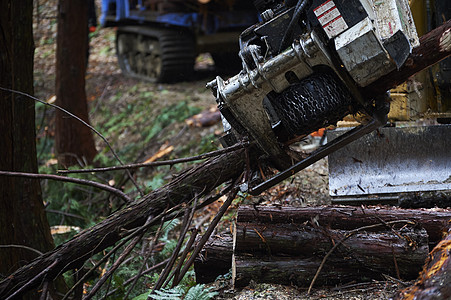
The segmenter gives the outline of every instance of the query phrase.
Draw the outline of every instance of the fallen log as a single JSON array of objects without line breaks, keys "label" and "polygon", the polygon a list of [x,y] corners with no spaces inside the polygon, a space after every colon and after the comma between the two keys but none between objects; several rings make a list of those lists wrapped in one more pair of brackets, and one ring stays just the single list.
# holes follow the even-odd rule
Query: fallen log
[{"label": "fallen log", "polygon": [[218,276],[227,274],[230,270],[232,265],[233,243],[233,238],[231,232],[223,234],[212,236],[204,246],[200,254],[196,258],[194,264],[194,268],[196,276],[196,283],[209,283],[214,281]]},{"label": "fallen log", "polygon": [[[221,156],[199,165],[177,177],[167,185],[147,195],[140,200],[113,214],[103,221],[84,231],[72,239],[53,250],[40,256],[4,279],[0,283],[0,298],[4,299],[13,295],[20,295],[31,289],[35,288],[40,285],[45,277],[48,282],[59,274],[82,264],[88,258],[114,244],[122,239],[122,230],[132,230],[141,227],[147,220],[157,216],[165,209],[173,207],[190,199],[195,195],[199,196],[206,194],[218,186],[241,173],[243,169],[245,159],[241,152]],[[451,35],[451,21],[448,21],[441,26],[420,38],[420,45],[409,58],[408,65],[417,67],[404,67],[385,76],[367,88],[377,94],[382,94],[393,85],[403,82],[419,71],[451,55],[450,39]],[[420,54],[427,52],[427,56]],[[378,85],[379,81],[385,83]]]},{"label": "fallen log", "polygon": [[[299,227],[295,230],[288,225],[285,234],[269,225],[253,224],[247,226],[245,238],[243,228],[237,227],[237,235],[235,245],[230,234],[222,234],[211,239],[197,259],[194,266],[197,283],[206,283],[214,281],[218,276],[226,274],[232,269],[234,286],[246,286],[250,281],[303,286],[310,284],[321,263],[323,258],[326,254],[340,238],[346,236],[351,231],[323,231],[306,226]],[[368,232],[356,234],[349,238],[326,262],[317,283],[331,285],[353,281],[359,282],[374,279],[382,279],[382,274],[386,274],[404,279],[413,279],[417,276],[428,254],[427,237],[425,230],[411,229],[403,231],[401,238],[390,231],[375,233]],[[231,254],[235,246],[235,255]]]},{"label": "fallen log", "polygon": [[442,240],[448,229],[451,216],[451,211],[448,209],[402,209],[394,207],[389,207],[376,206],[372,207],[338,206],[305,207],[301,208],[291,207],[261,206],[241,206],[237,218],[237,223],[279,223],[283,224],[291,223],[300,224],[313,220],[323,227],[348,230],[373,224],[398,220],[409,220],[418,224],[426,230],[429,237],[429,242],[432,247]]},{"label": "fallen log", "polygon": [[216,106],[214,107],[209,109],[191,117],[186,120],[185,121],[186,124],[193,127],[208,127],[220,122],[221,120],[221,115],[218,108]]},{"label": "fallen log", "polygon": [[[305,285],[310,283],[323,258],[333,246],[346,238],[342,244],[337,247],[326,263],[318,279],[319,283],[334,284],[353,280],[360,281],[366,278],[381,279],[381,273],[408,280],[414,279],[418,274],[427,256],[429,249],[428,236],[439,236],[450,227],[451,210],[423,209],[404,209],[381,207],[354,207],[334,206],[301,208],[285,207],[241,206],[238,211],[236,227],[234,231],[235,242],[231,242],[231,235],[221,235],[210,240],[195,263],[196,280],[202,283],[208,282],[225,273],[232,267],[236,285],[240,286],[252,281]],[[397,226],[389,225],[390,222],[399,222]],[[358,231],[357,228],[365,228],[365,231]],[[234,257],[232,260],[232,249],[234,249]],[[270,275],[277,272],[277,276]]]},{"label": "fallen log", "polygon": [[[304,286],[310,284],[320,266],[323,259],[336,244],[340,243],[327,260],[317,281],[324,284],[334,284],[355,281],[359,282],[371,279],[382,279],[382,274],[387,274],[405,280],[410,280],[416,278],[429,251],[427,234],[425,230],[412,227],[405,222],[398,223],[404,228],[393,231],[386,227],[384,223],[378,222],[380,228],[386,228],[377,232],[366,230],[358,233],[354,230],[333,230],[309,224],[279,224],[275,226],[269,223],[249,224],[236,224],[235,256],[232,260],[232,270],[234,285],[241,286],[248,284],[251,280],[262,282]],[[280,275],[274,277],[268,273]]]},{"label": "fallen log", "polygon": [[414,285],[403,290],[398,294],[396,299],[401,300],[415,299],[422,300],[431,299],[442,300],[451,299],[451,233],[449,233],[446,239],[440,242],[431,252],[418,279]]},{"label": "fallen log", "polygon": [[[239,255],[234,257],[234,269],[235,275],[232,280],[235,287],[242,287],[248,285],[251,280],[260,283],[270,283],[288,285],[295,285],[301,287],[305,287],[309,285],[313,279],[316,272],[321,263],[321,258],[315,257],[303,258],[281,257],[250,257],[243,255]],[[333,286],[340,283],[359,282],[367,282],[380,277],[380,273],[359,269],[359,264],[354,261],[349,262],[345,261],[334,260],[327,262],[324,266],[323,271],[317,280],[317,284],[328,286]]]}]

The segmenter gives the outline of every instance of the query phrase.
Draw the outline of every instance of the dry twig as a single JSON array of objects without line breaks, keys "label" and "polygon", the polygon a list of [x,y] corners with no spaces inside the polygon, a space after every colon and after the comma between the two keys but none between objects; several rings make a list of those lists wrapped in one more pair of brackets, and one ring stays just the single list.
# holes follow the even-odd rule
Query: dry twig
[{"label": "dry twig", "polygon": [[[75,283],[62,299],[63,300],[67,300],[70,295],[76,288],[78,286],[84,283],[89,275],[94,271],[102,264],[121,247],[131,239],[135,237],[145,231],[149,227],[155,224],[156,222],[161,220],[163,222],[164,218],[170,213],[166,210],[158,216],[154,218],[150,221],[148,220],[144,225],[129,232],[127,232],[127,236],[118,244],[101,259],[87,272],[85,274],[79,281]],[[176,210],[181,206],[179,204],[171,209],[171,213]]]},{"label": "dry twig", "polygon": [[194,262],[195,259],[200,252],[219,222],[222,217],[225,213],[232,202],[235,198],[237,194],[239,189],[236,185],[241,180],[243,173],[234,183],[234,187],[230,193],[227,199],[223,204],[216,215],[211,222],[206,231],[193,251],[193,252],[188,260],[185,264],[180,273],[177,279],[177,282],[174,278],[174,284],[177,285],[184,276],[190,267]]},{"label": "dry twig", "polygon": [[152,167],[168,165],[171,166],[176,164],[195,161],[213,157],[245,148],[249,147],[252,143],[247,142],[243,142],[226,148],[222,149],[205,153],[200,155],[189,157],[170,160],[158,161],[151,162],[147,163],[131,164],[111,167],[99,168],[88,169],[70,170],[58,170],[58,173],[64,174],[77,173],[82,173],[103,172],[128,169],[133,169],[147,167]]},{"label": "dry twig", "polygon": [[0,248],[19,248],[28,250],[33,252],[39,255],[40,255],[44,254],[40,251],[36,249],[23,245],[7,244],[9,245],[0,245]]},{"label": "dry twig", "polygon": [[[0,87],[0,90],[18,94],[27,97],[45,105],[49,106],[61,111],[66,114],[80,122],[91,130],[101,138],[109,148],[113,155],[120,164],[124,166],[124,164],[116,152],[106,138],[98,131],[92,126],[77,116],[68,111],[61,107],[56,105],[39,99],[29,94],[19,91],[6,88]],[[141,196],[144,195],[139,186],[131,174],[127,169],[126,171],[130,179],[133,183],[139,192],[140,192]]]},{"label": "dry twig", "polygon": [[47,174],[28,173],[18,172],[0,171],[0,176],[24,177],[30,178],[43,179],[48,179],[58,181],[68,182],[73,183],[95,187],[109,192],[117,196],[122,199],[127,203],[131,203],[131,199],[124,193],[118,189],[115,188],[108,185],[103,184],[93,181],[82,179],[67,177],[57,175]]},{"label": "dry twig", "polygon": [[191,211],[189,206],[186,207],[180,235],[175,249],[174,250],[168,263],[164,269],[153,289],[154,290],[159,290],[163,285],[168,277],[171,270],[178,256],[189,228],[191,225],[194,214],[197,204],[197,198],[195,196]]}]

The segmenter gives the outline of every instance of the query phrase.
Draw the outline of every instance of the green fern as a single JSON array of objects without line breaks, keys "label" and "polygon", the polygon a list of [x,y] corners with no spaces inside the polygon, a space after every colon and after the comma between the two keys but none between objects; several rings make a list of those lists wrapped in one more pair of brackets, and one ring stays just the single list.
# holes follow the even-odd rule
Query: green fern
[{"label": "green fern", "polygon": [[173,219],[169,221],[168,221],[163,224],[162,229],[161,240],[164,241],[168,240],[168,235],[174,228],[180,224],[180,223],[179,219]]},{"label": "green fern", "polygon": [[148,296],[150,299],[161,300],[181,300],[183,295],[183,289],[178,286],[170,289],[166,289],[156,290],[155,293]]},{"label": "green fern", "polygon": [[205,284],[198,284],[189,289],[189,290],[184,299],[185,300],[209,300],[211,299],[219,293],[215,292],[210,292],[211,288],[205,288]]},{"label": "green fern", "polygon": [[155,293],[151,295],[147,292],[136,297],[132,300],[145,300],[149,299],[160,300],[210,300],[219,293],[215,292],[210,292],[211,288],[205,288],[205,284],[198,284],[189,289],[189,290],[183,298],[183,287],[179,286],[169,289],[163,289],[155,291]]}]

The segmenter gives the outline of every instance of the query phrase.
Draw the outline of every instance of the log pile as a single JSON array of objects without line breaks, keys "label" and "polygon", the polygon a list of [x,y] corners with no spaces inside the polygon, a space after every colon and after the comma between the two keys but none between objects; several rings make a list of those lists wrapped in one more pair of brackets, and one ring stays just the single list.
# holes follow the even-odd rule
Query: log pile
[{"label": "log pile", "polygon": [[372,208],[335,206],[299,208],[287,207],[264,207],[244,206],[239,208],[234,233],[212,237],[195,263],[196,278],[199,283],[213,281],[218,275],[225,274],[232,268],[232,280],[236,287],[248,284],[251,280],[270,283],[293,284],[306,287],[311,283],[321,265],[321,271],[315,280],[317,284],[331,285],[355,281],[359,282],[382,278],[383,273],[403,280],[410,280],[416,278],[429,252],[429,245],[437,244],[449,225],[451,210],[410,210],[376,207]]}]

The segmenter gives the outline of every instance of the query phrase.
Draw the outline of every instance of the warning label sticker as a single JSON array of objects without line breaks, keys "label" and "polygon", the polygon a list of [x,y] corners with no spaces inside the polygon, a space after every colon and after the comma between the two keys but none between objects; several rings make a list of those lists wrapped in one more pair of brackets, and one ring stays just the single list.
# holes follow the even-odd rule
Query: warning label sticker
[{"label": "warning label sticker", "polygon": [[328,0],[313,10],[315,15],[329,38],[333,38],[348,28],[348,26],[345,21],[335,4],[332,0]]}]

